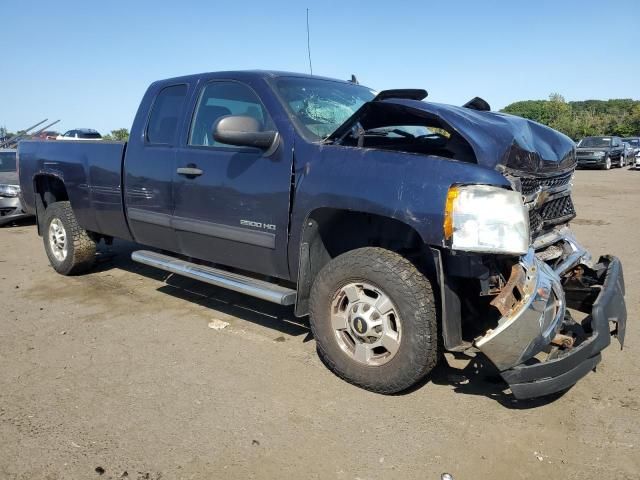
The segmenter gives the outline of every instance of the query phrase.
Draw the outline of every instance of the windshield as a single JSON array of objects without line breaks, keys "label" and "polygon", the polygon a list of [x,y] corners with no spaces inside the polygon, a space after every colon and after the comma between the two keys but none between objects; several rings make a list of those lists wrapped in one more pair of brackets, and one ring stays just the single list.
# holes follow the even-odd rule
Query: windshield
[{"label": "windshield", "polygon": [[375,91],[359,85],[328,80],[291,77],[280,77],[275,81],[277,90],[286,107],[292,115],[296,124],[304,136],[313,141],[324,139],[332,133],[365,103],[375,98]]},{"label": "windshield", "polygon": [[16,172],[16,152],[0,152],[0,172]]},{"label": "windshield", "polygon": [[640,139],[634,138],[625,138],[622,140],[628,143],[632,146],[636,147],[640,146]]},{"label": "windshield", "polygon": [[581,147],[607,147],[611,145],[611,137],[587,137],[582,140],[578,146]]}]

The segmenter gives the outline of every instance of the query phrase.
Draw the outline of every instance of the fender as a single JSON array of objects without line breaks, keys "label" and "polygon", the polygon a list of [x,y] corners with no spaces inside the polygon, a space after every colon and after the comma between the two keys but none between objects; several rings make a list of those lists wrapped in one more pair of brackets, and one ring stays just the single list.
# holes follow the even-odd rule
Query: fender
[{"label": "fender", "polygon": [[449,186],[456,184],[484,184],[511,188],[509,181],[497,171],[480,165],[433,156],[332,145],[312,144],[301,142],[296,145],[296,176],[298,180],[294,198],[291,233],[289,245],[289,266],[293,279],[297,279],[300,253],[300,246],[303,242],[303,231],[310,213],[321,208],[327,208],[365,213],[393,219],[407,225],[416,231],[425,245],[440,247],[445,246],[443,227],[445,202]]}]

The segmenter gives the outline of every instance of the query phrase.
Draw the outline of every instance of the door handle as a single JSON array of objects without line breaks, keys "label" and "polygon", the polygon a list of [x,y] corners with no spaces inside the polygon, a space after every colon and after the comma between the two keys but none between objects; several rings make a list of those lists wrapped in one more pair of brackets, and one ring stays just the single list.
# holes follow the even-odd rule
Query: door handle
[{"label": "door handle", "polygon": [[201,175],[204,173],[201,169],[194,167],[181,167],[176,170],[179,175],[183,175],[189,177],[196,177]]}]

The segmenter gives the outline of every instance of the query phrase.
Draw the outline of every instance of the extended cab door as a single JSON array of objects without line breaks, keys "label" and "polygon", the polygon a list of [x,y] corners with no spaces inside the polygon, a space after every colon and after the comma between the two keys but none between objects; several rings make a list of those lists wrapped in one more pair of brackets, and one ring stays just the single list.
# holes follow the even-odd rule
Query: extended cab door
[{"label": "extended cab door", "polygon": [[185,134],[184,144],[177,150],[174,186],[175,207],[172,222],[183,254],[220,264],[288,279],[287,247],[292,157],[291,148],[283,137],[277,149],[266,152],[257,148],[239,147],[216,142],[212,135],[212,127],[220,117],[227,115],[249,115],[258,120],[264,130],[275,130],[275,126],[269,113],[255,91],[244,83],[228,80],[213,80],[200,86],[190,126]]},{"label": "extended cab door", "polygon": [[[178,251],[178,244],[175,232],[170,224],[174,203],[172,182],[175,170],[176,145],[180,123],[183,118],[188,89],[188,84],[176,84],[162,87],[157,91],[147,93],[153,97],[143,99],[152,104],[147,118],[137,119],[143,126],[137,134],[140,138],[134,138],[129,142],[125,158],[125,204],[130,229],[136,242],[172,251]],[[139,115],[147,114],[143,108]]]}]

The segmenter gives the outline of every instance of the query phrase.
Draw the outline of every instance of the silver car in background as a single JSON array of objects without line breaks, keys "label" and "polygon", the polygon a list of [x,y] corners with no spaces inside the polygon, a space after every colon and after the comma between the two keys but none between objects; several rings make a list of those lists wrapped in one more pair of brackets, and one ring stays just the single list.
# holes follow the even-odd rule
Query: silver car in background
[{"label": "silver car in background", "polygon": [[19,196],[20,192],[17,170],[17,150],[13,149],[0,149],[0,226],[6,225],[18,220],[32,216],[23,211]]}]

